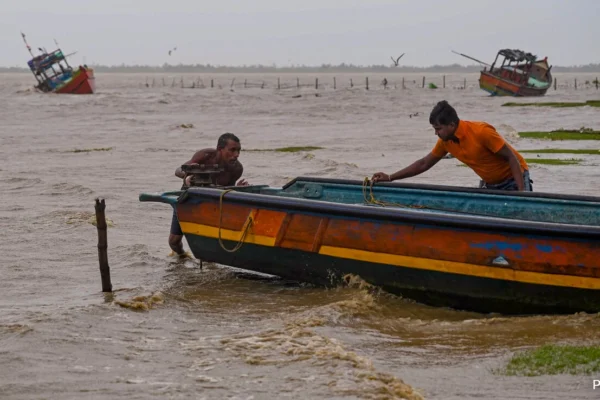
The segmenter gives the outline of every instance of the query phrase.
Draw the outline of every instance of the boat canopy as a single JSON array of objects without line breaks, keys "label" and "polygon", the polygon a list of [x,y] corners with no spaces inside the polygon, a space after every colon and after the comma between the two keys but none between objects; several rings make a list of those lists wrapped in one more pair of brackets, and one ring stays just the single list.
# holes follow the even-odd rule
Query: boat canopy
[{"label": "boat canopy", "polygon": [[528,62],[534,62],[537,60],[537,56],[517,49],[503,49],[498,52],[498,54],[503,56],[510,61],[517,62],[527,61]]},{"label": "boat canopy", "polygon": [[28,65],[32,71],[36,72],[50,68],[54,64],[59,62],[65,59],[65,58],[61,50],[57,50],[48,54],[46,53],[36,57],[28,61]]}]

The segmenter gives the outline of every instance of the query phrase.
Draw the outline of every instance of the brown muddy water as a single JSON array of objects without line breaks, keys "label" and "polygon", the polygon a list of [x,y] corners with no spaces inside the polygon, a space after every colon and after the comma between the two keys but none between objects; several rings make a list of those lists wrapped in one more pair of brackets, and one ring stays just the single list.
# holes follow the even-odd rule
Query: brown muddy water
[{"label": "brown muddy water", "polygon": [[[515,131],[600,127],[600,109],[590,107],[562,109],[507,108],[499,106],[508,99],[490,98],[476,87],[477,75],[468,75],[468,89],[393,89],[401,77],[387,77],[392,89],[345,89],[348,79],[363,80],[365,75],[337,75],[338,88],[273,90],[278,75],[202,76],[204,83],[215,77],[218,83],[214,89],[145,88],[146,75],[98,74],[98,93],[91,96],[42,95],[29,90],[33,77],[27,74],[0,74],[0,272],[0,399],[181,399],[394,399],[531,399],[600,398],[592,389],[593,376],[508,377],[498,373],[514,352],[546,343],[591,344],[600,340],[600,315],[504,317],[423,306],[367,287],[357,277],[349,285],[328,290],[238,271],[219,265],[173,260],[167,244],[171,213],[168,205],[138,202],[139,193],[179,189],[180,182],[172,173],[198,149],[215,146],[217,136],[226,131],[237,133],[247,150],[292,146],[321,146],[325,149],[302,153],[242,152],[246,179],[255,184],[281,185],[298,175],[361,179],[377,171],[393,172],[429,151],[436,140],[427,117],[436,101],[446,99],[456,106],[461,118],[490,121],[518,150],[549,147],[598,148],[597,142],[545,142],[516,138]],[[577,166],[531,166],[535,190],[600,196],[600,156],[577,156],[585,160]],[[96,228],[91,224],[96,196],[107,200],[109,258],[115,294],[101,294]],[[454,160],[443,160],[443,164],[410,181],[475,186],[478,178]],[[544,101],[596,100],[600,94],[590,87],[550,91]],[[238,82],[267,80],[271,89],[228,87],[233,78]],[[181,77],[154,75],[157,82]],[[295,83],[296,75],[282,76],[286,82]],[[371,74],[371,83],[384,78]],[[199,76],[185,76],[190,83]],[[314,82],[314,75],[300,78]]]}]

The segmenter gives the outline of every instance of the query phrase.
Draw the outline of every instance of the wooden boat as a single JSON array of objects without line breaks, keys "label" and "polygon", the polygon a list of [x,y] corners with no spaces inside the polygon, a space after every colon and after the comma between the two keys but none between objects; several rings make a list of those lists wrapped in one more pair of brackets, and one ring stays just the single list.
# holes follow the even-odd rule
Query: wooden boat
[{"label": "wooden boat", "polygon": [[[507,49],[503,49],[498,52],[495,60],[491,65],[460,53],[456,53],[485,65],[484,69],[480,74],[479,87],[492,95],[507,96],[544,96],[552,83],[551,67],[548,63],[547,58],[539,61],[535,55],[518,50]],[[499,64],[499,57],[501,61]]]},{"label": "wooden boat", "polygon": [[76,69],[72,68],[69,64],[67,60],[68,55],[64,55],[60,48],[49,53],[44,49],[39,49],[41,54],[35,56],[26,40],[25,36],[22,32],[23,39],[29,52],[33,58],[28,61],[28,65],[38,83],[35,87],[38,91],[62,94],[93,94],[95,90],[95,78],[93,69],[86,66],[80,66]]},{"label": "wooden boat", "polygon": [[483,312],[501,312],[506,314],[600,312],[600,198],[594,197],[527,192],[507,192],[433,185],[384,183],[369,187],[358,181],[315,178],[297,178],[281,188],[265,186],[231,187],[193,187],[186,190],[159,194],[141,193],[139,200],[168,203],[176,209],[182,229],[195,258],[319,285],[335,285],[348,274],[358,275],[364,280],[385,290],[427,304]]}]

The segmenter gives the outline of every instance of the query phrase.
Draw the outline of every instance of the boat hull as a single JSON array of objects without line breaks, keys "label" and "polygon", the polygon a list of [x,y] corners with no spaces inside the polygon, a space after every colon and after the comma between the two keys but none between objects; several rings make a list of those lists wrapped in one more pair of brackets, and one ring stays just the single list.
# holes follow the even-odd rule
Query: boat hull
[{"label": "boat hull", "polygon": [[[471,275],[377,263],[362,259],[343,258],[299,250],[277,247],[268,247],[252,244],[245,244],[235,253],[226,253],[221,247],[217,239],[201,235],[186,233],[186,239],[195,256],[200,259],[252,271],[279,276],[285,279],[311,283],[319,286],[332,287],[344,282],[349,274],[358,276],[365,281],[390,293],[428,305],[487,313],[494,312],[506,314],[565,314],[583,311],[594,313],[600,311],[600,302],[597,289],[583,289],[479,277]],[[226,240],[224,244],[231,249],[238,242]]]},{"label": "boat hull", "polygon": [[525,97],[542,96],[546,94],[548,87],[544,88],[539,88],[523,85],[504,79],[485,71],[482,71],[479,80],[481,89],[495,96],[506,96]]},{"label": "boat hull", "polygon": [[[276,195],[265,189],[259,193],[225,192],[218,189],[194,188],[178,194],[155,196],[141,195],[139,200],[167,202],[176,208],[182,230],[196,258],[319,285],[337,285],[348,274],[356,274],[367,282],[393,293],[428,304],[484,312],[499,312],[507,314],[593,312],[600,310],[600,226],[562,224],[486,217],[456,213],[430,213],[418,210],[348,204],[282,196],[284,190]],[[302,186],[297,182],[289,188],[289,195],[294,195],[294,186],[305,196],[329,196],[327,188],[316,190],[316,181]],[[559,215],[568,214],[566,198],[557,199],[553,206],[545,199],[529,198],[523,193],[524,201],[541,202],[543,208],[560,207]],[[452,201],[452,192],[436,193],[419,192],[419,199],[436,196]],[[353,201],[352,191],[361,191],[356,185],[337,185],[347,190],[339,196]],[[499,196],[490,195],[490,199],[470,198],[464,203],[491,202]],[[598,216],[589,211],[584,220],[597,221]],[[589,201],[591,211],[599,202]],[[507,210],[505,199],[498,207]],[[582,200],[573,207],[585,206]]]},{"label": "boat hull", "polygon": [[79,67],[79,69],[74,73],[72,78],[67,82],[63,85],[55,90],[54,92],[58,94],[93,94],[95,91],[95,79],[94,70],[90,68]]}]

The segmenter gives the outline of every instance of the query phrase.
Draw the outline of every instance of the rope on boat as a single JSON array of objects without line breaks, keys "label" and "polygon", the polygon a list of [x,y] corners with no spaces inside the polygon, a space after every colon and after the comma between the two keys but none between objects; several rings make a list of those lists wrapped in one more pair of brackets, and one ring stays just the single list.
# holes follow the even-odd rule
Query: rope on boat
[{"label": "rope on boat", "polygon": [[225,194],[235,190],[231,189],[227,189],[222,192],[220,196],[219,205],[219,216],[218,237],[219,243],[221,248],[226,252],[233,253],[237,251],[241,248],[243,244],[247,234],[253,222],[252,216],[250,214],[248,217],[247,223],[237,244],[231,249],[226,248],[222,240],[221,234],[222,222],[222,214],[223,201]]},{"label": "rope on boat", "polygon": [[365,178],[362,185],[362,190],[363,196],[365,203],[369,204],[373,204],[385,207],[388,206],[398,207],[405,208],[414,208],[423,209],[428,207],[421,205],[407,205],[398,203],[388,202],[376,199],[373,193],[373,181],[366,177]]}]

